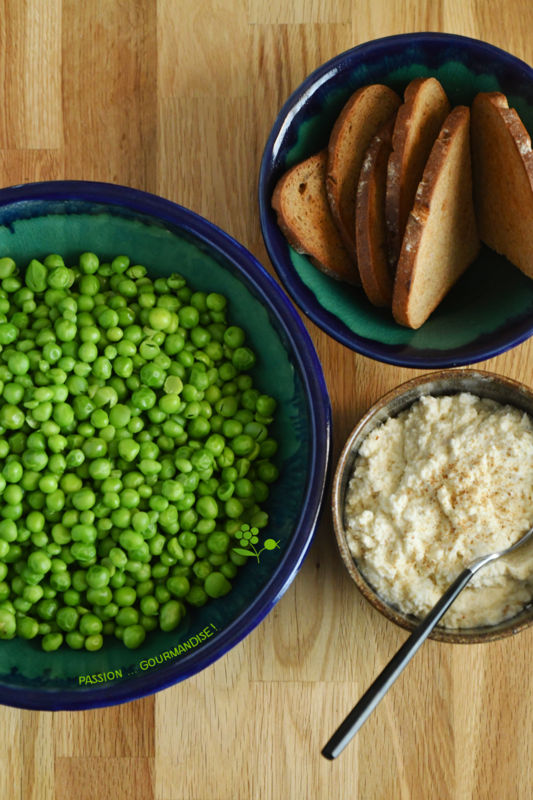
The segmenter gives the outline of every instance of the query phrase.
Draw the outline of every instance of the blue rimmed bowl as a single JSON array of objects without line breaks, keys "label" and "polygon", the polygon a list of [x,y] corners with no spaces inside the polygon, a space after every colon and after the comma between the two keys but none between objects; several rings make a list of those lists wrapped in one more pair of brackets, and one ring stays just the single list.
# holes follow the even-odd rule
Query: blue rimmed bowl
[{"label": "blue rimmed bowl", "polygon": [[23,269],[33,257],[42,258],[53,251],[62,254],[68,265],[86,251],[93,251],[106,260],[121,252],[147,268],[150,277],[166,276],[179,270],[195,289],[220,292],[228,298],[231,321],[243,327],[259,361],[252,372],[255,386],[276,396],[278,408],[271,432],[280,445],[276,459],[281,473],[264,507],[271,517],[261,536],[280,542],[276,549],[262,552],[259,561],[250,559],[233,582],[233,592],[189,613],[174,632],[151,632],[142,647],[131,652],[111,636],[98,652],[74,651],[63,645],[57,652],[44,653],[37,640],[0,641],[0,704],[43,710],[83,709],[121,703],[159,691],[202,670],[237,644],[266,616],[293,580],[311,544],[321,507],[329,459],[331,416],[329,399],[318,357],[304,326],[283,292],[247,250],[207,220],[171,202],[143,192],[109,184],[85,182],[50,182],[0,189],[0,255],[12,257]]},{"label": "blue rimmed bowl", "polygon": [[286,290],[305,314],[325,332],[349,348],[378,361],[413,368],[441,368],[475,363],[502,353],[529,338],[533,332],[533,282],[505,259],[483,245],[479,256],[424,325],[415,332],[394,323],[390,309],[376,308],[367,299],[362,289],[337,282],[314,268],[306,256],[297,254],[288,244],[277,224],[270,202],[276,183],[286,170],[327,146],[332,128],[346,101],[360,87],[374,83],[384,83],[402,96],[407,84],[416,77],[434,76],[442,83],[452,105],[470,105],[478,92],[498,91],[507,95],[510,106],[516,109],[529,133],[533,134],[533,69],[505,51],[483,42],[460,36],[432,32],[389,37],[369,42],[339,55],[313,72],[289,98],[279,113],[268,139],[261,164],[259,197],[262,232],[270,258]]}]

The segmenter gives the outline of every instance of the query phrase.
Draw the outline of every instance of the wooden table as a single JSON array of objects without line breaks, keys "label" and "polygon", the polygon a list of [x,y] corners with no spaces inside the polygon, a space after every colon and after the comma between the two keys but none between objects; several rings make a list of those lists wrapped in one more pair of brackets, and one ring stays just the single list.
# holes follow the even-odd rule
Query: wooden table
[{"label": "wooden table", "polygon": [[[488,800],[529,800],[533,794],[533,629],[498,644],[459,647],[429,642],[338,762],[321,759],[320,749],[336,725],[407,635],[369,608],[349,579],[337,553],[328,506],[311,553],[294,584],[268,618],[240,645],[202,674],[155,697],[115,708],[79,713],[37,713],[0,708],[0,799],[5,800],[305,800]],[[156,193],[198,211],[246,244],[270,270],[260,235],[256,197],[258,169],[266,136],[282,103],[308,73],[334,55],[366,40],[397,33],[432,29],[483,38],[533,63],[533,3],[525,0],[175,0],[4,0],[0,3],[0,84],[4,96],[0,116],[0,179],[4,185],[61,178],[112,181]],[[334,458],[357,419],[380,395],[416,374],[359,357],[307,324],[323,364],[333,404],[335,433]],[[483,365],[531,384],[531,342]]]}]

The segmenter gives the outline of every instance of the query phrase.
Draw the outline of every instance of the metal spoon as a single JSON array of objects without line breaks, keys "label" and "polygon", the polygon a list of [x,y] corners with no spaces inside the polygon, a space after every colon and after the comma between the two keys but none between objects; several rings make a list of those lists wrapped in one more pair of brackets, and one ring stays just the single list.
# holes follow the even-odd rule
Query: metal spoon
[{"label": "metal spoon", "polygon": [[522,538],[510,548],[481,557],[469,564],[448,589],[427,616],[415,630],[365,693],[322,750],[322,755],[329,760],[337,758],[355,735],[385,695],[448,609],[476,572],[488,564],[517,551],[512,560],[518,561],[524,558],[523,546],[529,543],[533,551],[533,526]]}]

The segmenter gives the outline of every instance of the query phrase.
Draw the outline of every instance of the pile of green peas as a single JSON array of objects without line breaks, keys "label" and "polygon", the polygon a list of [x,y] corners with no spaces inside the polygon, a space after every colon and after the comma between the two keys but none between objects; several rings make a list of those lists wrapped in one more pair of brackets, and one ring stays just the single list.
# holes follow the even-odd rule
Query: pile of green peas
[{"label": "pile of green peas", "polygon": [[99,650],[106,636],[114,635],[130,649],[139,647],[151,630],[173,631],[186,613],[186,604],[198,607],[229,592],[238,569],[248,558],[233,551],[233,540],[244,523],[263,529],[269,517],[261,508],[279,471],[270,460],[278,446],[267,432],[276,408],[276,401],[253,387],[249,372],[257,359],[246,343],[243,329],[226,324],[226,299],[218,293],[193,292],[179,273],[152,281],[142,265],[132,265],[125,255],[103,264],[94,253],[84,253],[70,269],[56,253],[30,262],[22,278],[12,258],[0,258],[0,639],[41,637],[42,649],[53,652],[65,642],[73,649]]}]

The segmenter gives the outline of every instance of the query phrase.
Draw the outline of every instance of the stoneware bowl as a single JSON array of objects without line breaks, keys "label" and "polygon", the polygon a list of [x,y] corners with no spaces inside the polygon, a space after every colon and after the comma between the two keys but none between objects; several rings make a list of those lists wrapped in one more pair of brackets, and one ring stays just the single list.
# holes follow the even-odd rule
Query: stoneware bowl
[{"label": "stoneware bowl", "polygon": [[308,334],[287,297],[247,250],[206,220],[170,202],[142,192],[114,185],[82,182],[50,182],[0,190],[0,252],[24,268],[32,257],[43,258],[47,253],[60,252],[68,265],[86,251],[95,251],[103,261],[121,253],[144,265],[153,279],[179,270],[197,290],[219,291],[228,297],[230,318],[244,329],[259,358],[252,374],[255,385],[275,395],[279,405],[272,433],[280,445],[276,460],[281,473],[265,506],[271,518],[263,533],[281,544],[245,565],[239,573],[229,594],[188,613],[177,629],[169,633],[153,631],[138,650],[128,650],[112,636],[98,652],[74,651],[63,645],[54,653],[43,652],[37,639],[0,641],[0,703],[42,710],[79,709],[116,704],[150,694],[193,675],[224,654],[247,635],[274,606],[295,576],[311,543],[322,501],[328,461],[330,434],[330,405],[321,367]]},{"label": "stoneware bowl", "polygon": [[261,226],[269,256],[285,288],[303,312],[324,331],[349,348],[376,360],[407,367],[439,368],[472,364],[506,351],[528,338],[533,332],[533,282],[501,256],[483,245],[480,254],[438,308],[420,329],[414,331],[395,324],[390,309],[377,308],[368,301],[362,289],[338,282],[317,270],[305,256],[297,254],[288,244],[277,224],[270,202],[276,183],[286,170],[327,146],[331,130],[343,106],[355,90],[371,83],[382,83],[392,88],[401,96],[410,81],[418,77],[433,76],[441,82],[452,105],[471,105],[477,93],[499,91],[507,95],[510,107],[516,109],[529,132],[533,134],[533,70],[525,63],[492,45],[473,39],[448,34],[421,33],[395,36],[369,42],[341,54],[320,67],[305,80],[288,99],[276,119],[265,148],[261,167],[259,193]]},{"label": "stoneware bowl", "polygon": [[[533,392],[529,387],[507,378],[492,373],[474,370],[449,370],[421,376],[407,382],[388,393],[369,409],[351,433],[342,452],[335,474],[333,488],[333,519],[336,536],[341,555],[348,572],[365,598],[388,619],[406,629],[413,630],[421,620],[405,614],[382,599],[368,582],[360,570],[349,549],[344,526],[344,513],[346,492],[354,470],[354,463],[362,442],[374,428],[403,411],[424,395],[440,396],[466,392],[518,408],[533,416]],[[440,641],[454,643],[483,643],[503,638],[519,632],[533,624],[533,605],[528,605],[514,618],[493,626],[458,630],[436,627],[429,637]]]}]

